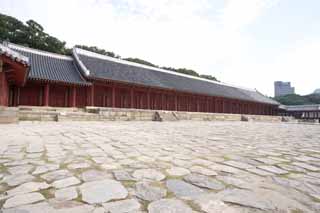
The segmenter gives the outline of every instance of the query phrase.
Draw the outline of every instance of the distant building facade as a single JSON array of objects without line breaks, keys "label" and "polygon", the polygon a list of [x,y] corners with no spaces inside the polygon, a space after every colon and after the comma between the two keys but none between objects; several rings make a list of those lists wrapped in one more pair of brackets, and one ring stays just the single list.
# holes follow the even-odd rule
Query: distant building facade
[{"label": "distant building facade", "polygon": [[291,82],[285,82],[279,81],[275,81],[274,84],[275,97],[286,95],[293,94],[295,93],[295,88],[291,86]]},{"label": "distant building facade", "polygon": [[314,92],[314,94],[320,94],[320,87],[318,90],[317,88]]}]

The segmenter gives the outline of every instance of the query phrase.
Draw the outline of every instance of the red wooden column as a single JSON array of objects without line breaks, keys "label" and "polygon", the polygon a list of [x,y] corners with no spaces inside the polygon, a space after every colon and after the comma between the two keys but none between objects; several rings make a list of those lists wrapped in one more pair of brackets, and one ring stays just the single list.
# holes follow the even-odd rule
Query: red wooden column
[{"label": "red wooden column", "polygon": [[115,85],[112,84],[112,107],[115,108],[116,106],[116,98],[115,89]]},{"label": "red wooden column", "polygon": [[130,107],[133,108],[134,108],[134,91],[132,86],[130,89]]},{"label": "red wooden column", "polygon": [[44,88],[43,97],[43,106],[49,106],[50,90],[50,85],[47,83]]},{"label": "red wooden column", "polygon": [[175,95],[175,111],[178,111],[178,97],[176,93],[174,93]]},{"label": "red wooden column", "polygon": [[151,105],[150,96],[150,89],[147,89],[147,109],[151,109]]},{"label": "red wooden column", "polygon": [[89,99],[90,97],[89,101],[89,105],[91,106],[94,106],[94,97],[95,95],[94,86],[93,84],[90,88],[90,92]]},{"label": "red wooden column", "polygon": [[197,96],[196,98],[196,111],[199,112],[200,110],[199,98]]},{"label": "red wooden column", "polygon": [[71,88],[70,106],[72,107],[76,107],[76,88],[77,87],[73,86]]},{"label": "red wooden column", "polygon": [[[8,105],[9,89],[5,73],[2,69],[2,65],[0,64],[0,106],[3,105],[1,106],[6,106]],[[0,62],[1,63],[1,60]]]}]

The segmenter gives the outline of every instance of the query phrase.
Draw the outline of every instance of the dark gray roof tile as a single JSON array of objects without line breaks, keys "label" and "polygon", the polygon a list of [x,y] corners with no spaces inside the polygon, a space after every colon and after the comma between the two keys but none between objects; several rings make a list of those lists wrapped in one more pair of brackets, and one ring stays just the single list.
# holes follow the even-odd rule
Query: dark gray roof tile
[{"label": "dark gray roof tile", "polygon": [[88,77],[104,79],[138,84],[147,86],[164,88],[169,89],[213,96],[223,97],[257,102],[278,105],[278,103],[254,90],[240,88],[212,81],[197,78],[168,71],[120,60],[101,55],[76,48],[73,52],[74,56],[78,59],[76,63],[81,63],[81,67],[90,73]]},{"label": "dark gray roof tile", "polygon": [[81,75],[81,74],[75,65],[73,58],[68,56],[51,53],[33,49],[9,43],[9,48],[15,51],[28,58],[30,66],[30,72],[28,78],[29,79],[41,80],[57,82],[74,84],[81,85],[90,85]]}]

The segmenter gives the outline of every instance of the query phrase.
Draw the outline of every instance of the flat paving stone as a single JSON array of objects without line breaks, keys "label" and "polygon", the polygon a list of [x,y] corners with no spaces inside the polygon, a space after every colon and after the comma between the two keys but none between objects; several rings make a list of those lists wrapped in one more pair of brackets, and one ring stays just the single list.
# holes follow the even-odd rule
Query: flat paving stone
[{"label": "flat paving stone", "polygon": [[137,211],[141,208],[141,205],[137,200],[133,199],[127,199],[129,200],[124,200],[112,202],[110,202],[102,204],[106,212],[115,213],[125,213]]},{"label": "flat paving stone", "polygon": [[10,208],[22,205],[38,202],[46,199],[39,193],[34,192],[34,193],[23,194],[21,195],[17,195],[11,198],[7,199],[3,205],[3,208]]},{"label": "flat paving stone", "polygon": [[85,172],[81,173],[81,179],[86,182],[101,180],[110,178],[110,175],[109,175],[105,172],[97,170],[90,169],[92,170],[83,171]]},{"label": "flat paving stone", "polygon": [[[184,205],[168,205],[169,212],[186,212],[192,208],[194,212],[235,212],[239,213],[286,212],[320,212],[319,194],[320,190],[320,144],[319,125],[253,122],[226,122],[184,121],[175,122],[50,122],[33,123],[29,122],[1,126],[0,136],[1,140],[0,155],[0,199],[2,205],[19,196],[37,193],[45,198],[29,200],[10,208],[1,207],[0,211],[6,213],[10,212],[33,213],[52,212],[79,213],[83,212],[98,213],[106,212],[104,204],[134,199],[140,203],[141,207],[133,212],[146,212],[149,206],[167,198]],[[166,211],[165,204],[158,210],[152,207],[152,211]],[[186,205],[188,210],[182,211]]]},{"label": "flat paving stone", "polygon": [[24,183],[29,182],[35,179],[35,177],[29,174],[17,174],[13,175],[5,176],[2,181],[10,186],[16,186]]},{"label": "flat paving stone", "polygon": [[167,173],[171,176],[183,176],[191,173],[190,172],[188,169],[187,169],[179,167],[173,167],[171,168],[166,170]]},{"label": "flat paving stone", "polygon": [[221,190],[225,188],[225,186],[220,182],[214,179],[203,175],[195,174],[190,174],[186,176],[183,179],[188,182],[199,187],[204,188],[215,190]]},{"label": "flat paving stone", "polygon": [[166,181],[166,185],[169,191],[173,192],[177,197],[190,197],[194,196],[199,195],[205,192],[204,190],[193,185],[188,183],[181,180],[180,180],[171,179]]},{"label": "flat paving stone", "polygon": [[279,167],[264,165],[266,166],[259,166],[258,168],[266,171],[269,172],[279,175],[288,174],[288,171],[278,168]]},{"label": "flat paving stone", "polygon": [[156,201],[155,201],[149,204],[148,207],[148,212],[151,213],[166,213],[164,212],[171,213],[192,213],[193,211],[189,206],[180,200],[172,199],[164,199]]},{"label": "flat paving stone", "polygon": [[104,180],[100,181],[97,181],[87,182],[81,185],[79,188],[82,195],[82,200],[90,204],[107,202],[111,200],[118,199],[123,199],[127,197],[128,196],[128,192],[125,188],[120,182],[113,180]]},{"label": "flat paving stone", "polygon": [[165,179],[165,175],[158,171],[154,169],[142,169],[138,170],[135,170],[132,175],[132,176],[138,180],[151,180],[160,181],[164,179]]},{"label": "flat paving stone", "polygon": [[54,171],[47,173],[43,175],[41,175],[41,178],[46,180],[50,182],[57,180],[59,180],[69,177],[73,176],[72,175],[72,173],[70,171],[66,170],[58,170]]},{"label": "flat paving stone", "polygon": [[152,201],[159,200],[167,195],[167,190],[158,186],[154,186],[151,182],[139,182],[135,184],[135,195],[139,198],[146,201]]},{"label": "flat paving stone", "polygon": [[6,195],[11,196],[17,195],[20,194],[24,194],[41,190],[47,189],[51,187],[51,185],[50,185],[45,182],[29,182],[20,185],[5,192]]},{"label": "flat paving stone", "polygon": [[81,182],[78,178],[74,177],[69,177],[67,178],[58,180],[53,182],[52,185],[54,187],[58,189],[61,188],[69,187],[70,186],[79,184]]},{"label": "flat paving stone", "polygon": [[55,191],[55,198],[58,200],[70,200],[74,199],[78,197],[78,193],[76,187],[69,187],[71,188],[66,188],[60,189]]}]

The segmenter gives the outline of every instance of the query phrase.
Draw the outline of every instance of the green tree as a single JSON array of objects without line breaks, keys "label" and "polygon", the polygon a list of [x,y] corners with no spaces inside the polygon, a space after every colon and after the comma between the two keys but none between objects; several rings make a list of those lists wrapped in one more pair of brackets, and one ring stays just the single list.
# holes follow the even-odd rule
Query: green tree
[{"label": "green tree", "polygon": [[137,58],[124,58],[123,60],[129,61],[132,62],[141,64],[154,67],[159,67],[150,62]]},{"label": "green tree", "polygon": [[78,45],[76,45],[76,46],[76,47],[86,50],[100,54],[105,55],[111,57],[117,58],[121,58],[120,55],[115,54],[114,52],[110,52],[103,49],[101,49],[95,46]]}]

